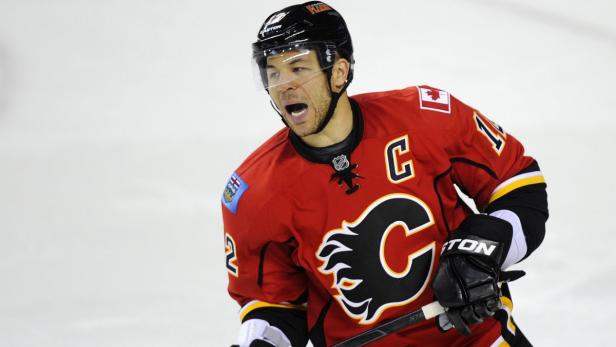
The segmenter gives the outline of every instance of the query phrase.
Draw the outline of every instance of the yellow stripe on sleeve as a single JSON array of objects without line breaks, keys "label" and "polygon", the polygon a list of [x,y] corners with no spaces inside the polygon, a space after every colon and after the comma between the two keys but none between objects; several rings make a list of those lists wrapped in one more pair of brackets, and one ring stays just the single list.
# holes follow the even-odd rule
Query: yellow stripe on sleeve
[{"label": "yellow stripe on sleeve", "polygon": [[518,180],[514,180],[510,183],[496,189],[492,194],[490,198],[488,203],[491,203],[501,197],[509,193],[514,190],[525,186],[534,184],[545,183],[545,178],[541,175],[524,178]]},{"label": "yellow stripe on sleeve", "polygon": [[513,323],[512,319],[511,318],[513,309],[513,305],[512,301],[508,298],[504,296],[501,296],[501,303],[505,306],[504,308],[507,313],[508,318],[507,323],[507,327],[510,332],[514,335],[515,335],[516,331],[516,327]]},{"label": "yellow stripe on sleeve", "polygon": [[306,310],[306,307],[302,305],[298,305],[282,303],[276,304],[260,301],[254,300],[243,306],[240,311],[240,320],[242,321],[248,313],[252,312],[256,309],[267,307],[278,308],[292,309],[301,310]]},{"label": "yellow stripe on sleeve", "polygon": [[501,296],[500,299],[501,303],[504,305],[511,311],[513,310],[513,304],[511,300],[507,297],[505,296]]},{"label": "yellow stripe on sleeve", "polygon": [[510,347],[510,345],[504,340],[503,336],[499,336],[490,346],[491,347]]}]

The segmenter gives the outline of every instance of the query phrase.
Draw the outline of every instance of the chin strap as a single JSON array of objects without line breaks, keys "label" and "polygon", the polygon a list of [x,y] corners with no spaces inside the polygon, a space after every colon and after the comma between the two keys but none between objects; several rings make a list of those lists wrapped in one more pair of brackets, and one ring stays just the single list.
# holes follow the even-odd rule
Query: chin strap
[{"label": "chin strap", "polygon": [[333,92],[330,84],[331,82],[332,70],[331,66],[327,71],[328,86],[330,90],[330,98],[331,96],[330,102],[327,113],[319,126],[315,132],[318,133],[322,131],[327,125],[331,119],[337,106],[340,96],[344,93],[347,88],[349,84],[348,79],[344,84],[340,92]]},{"label": "chin strap", "polygon": [[[281,111],[279,109],[275,104],[271,98],[271,95],[270,97],[270,104],[275,111],[280,117],[281,121],[285,124],[286,127],[289,127],[284,118]],[[265,89],[268,94],[269,96],[269,90]]]}]

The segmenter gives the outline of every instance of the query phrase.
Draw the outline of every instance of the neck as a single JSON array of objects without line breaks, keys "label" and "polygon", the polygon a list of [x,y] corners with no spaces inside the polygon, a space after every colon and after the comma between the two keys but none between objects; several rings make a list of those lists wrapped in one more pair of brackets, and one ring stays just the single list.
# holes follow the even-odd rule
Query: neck
[{"label": "neck", "polygon": [[348,137],[352,130],[353,126],[353,117],[352,110],[348,96],[346,92],[344,92],[339,99],[333,115],[326,127],[321,132],[301,137],[303,142],[312,147],[320,148],[336,144]]}]

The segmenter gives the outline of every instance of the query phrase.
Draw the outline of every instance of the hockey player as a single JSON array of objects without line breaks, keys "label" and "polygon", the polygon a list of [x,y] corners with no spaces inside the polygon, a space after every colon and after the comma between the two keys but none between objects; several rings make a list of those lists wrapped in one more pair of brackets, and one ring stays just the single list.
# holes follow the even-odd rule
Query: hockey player
[{"label": "hockey player", "polygon": [[[330,346],[437,300],[446,308],[446,313],[380,339],[373,346],[526,346],[531,345],[511,318],[512,302],[506,282],[520,276],[505,269],[530,255],[543,240],[548,215],[546,185],[536,160],[525,155],[521,143],[484,115],[441,89],[425,86],[348,97],[346,90],[354,75],[353,46],[342,16],[325,3],[310,2],[285,8],[267,17],[253,46],[254,62],[275,109],[286,126],[257,149],[232,174],[223,192],[222,203],[229,294],[241,305],[239,346],[305,346],[309,338],[314,346]],[[474,214],[456,193],[455,185],[474,200],[481,214]]]}]

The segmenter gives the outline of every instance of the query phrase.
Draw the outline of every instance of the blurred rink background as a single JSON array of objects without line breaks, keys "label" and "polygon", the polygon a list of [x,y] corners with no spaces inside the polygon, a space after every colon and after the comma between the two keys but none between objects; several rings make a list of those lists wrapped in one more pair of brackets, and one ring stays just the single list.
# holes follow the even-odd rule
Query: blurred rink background
[{"label": "blurred rink background", "polygon": [[[84,1],[0,0],[0,345],[10,347],[43,346],[227,346],[234,342],[239,325],[237,305],[228,297],[219,199],[229,174],[260,144],[283,125],[268,104],[267,95],[254,86],[249,49],[263,20],[273,11],[293,3],[285,1]],[[345,16],[353,37],[357,62],[351,94],[429,84],[447,90],[501,124],[525,144],[528,153],[538,158],[548,182],[551,216],[544,245],[520,266],[529,274],[512,285],[517,323],[536,346],[600,346],[613,344],[612,315],[616,308],[613,296],[616,277],[616,225],[614,221],[616,122],[613,105],[616,82],[616,3],[609,0],[566,1],[544,0],[330,1]]]}]

